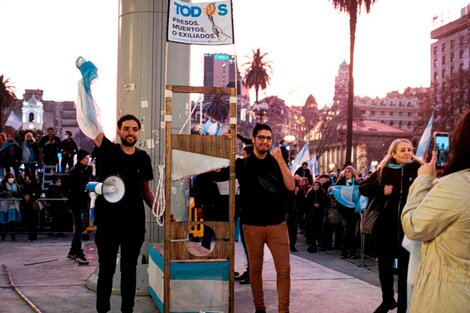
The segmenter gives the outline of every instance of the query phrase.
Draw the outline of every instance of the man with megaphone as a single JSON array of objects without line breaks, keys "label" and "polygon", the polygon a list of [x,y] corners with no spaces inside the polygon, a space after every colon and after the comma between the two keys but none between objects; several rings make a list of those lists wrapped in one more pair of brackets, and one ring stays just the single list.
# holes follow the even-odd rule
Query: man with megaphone
[{"label": "man with megaphone", "polygon": [[151,208],[154,200],[154,195],[149,186],[149,181],[153,180],[153,171],[149,155],[144,151],[135,147],[140,135],[141,123],[138,118],[132,115],[124,115],[117,121],[117,134],[122,143],[113,143],[101,132],[95,137],[96,155],[97,182],[101,182],[100,191],[103,195],[97,197],[95,207],[95,224],[97,228],[95,242],[98,250],[99,264],[99,271],[97,285],[97,297],[96,308],[98,312],[108,312],[110,308],[110,299],[118,251],[120,247],[121,293],[121,312],[133,312],[136,284],[136,272],[137,262],[141,247],[144,241],[145,225],[145,212],[143,199]]}]

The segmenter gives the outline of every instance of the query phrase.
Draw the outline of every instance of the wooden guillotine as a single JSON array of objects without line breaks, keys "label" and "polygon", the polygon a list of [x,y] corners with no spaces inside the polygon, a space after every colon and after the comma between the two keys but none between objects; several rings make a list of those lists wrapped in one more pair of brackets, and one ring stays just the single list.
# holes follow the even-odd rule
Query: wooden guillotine
[{"label": "wooden guillotine", "polygon": [[[151,244],[149,248],[150,261],[149,266],[149,291],[160,310],[165,313],[174,312],[234,312],[234,285],[235,179],[236,103],[236,88],[182,86],[178,85],[166,85],[164,123],[165,157],[164,184],[165,203],[164,228],[164,244]],[[229,188],[229,221],[171,221],[172,194],[171,187],[174,170],[180,166],[190,166],[194,160],[193,155],[201,155],[208,159],[220,160],[225,159],[230,171]],[[224,136],[215,136],[195,134],[176,134],[172,132],[172,109],[174,104],[172,98],[174,93],[190,93],[226,95],[230,97],[230,112],[229,117],[231,138]],[[215,234],[215,245],[213,249],[204,251],[200,244],[189,239],[190,230],[202,223],[211,228]]]}]

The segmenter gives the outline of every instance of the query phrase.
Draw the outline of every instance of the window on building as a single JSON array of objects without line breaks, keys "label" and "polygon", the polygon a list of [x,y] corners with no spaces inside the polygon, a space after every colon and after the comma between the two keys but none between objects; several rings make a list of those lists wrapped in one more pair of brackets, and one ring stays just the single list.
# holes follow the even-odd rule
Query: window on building
[{"label": "window on building", "polygon": [[433,48],[433,52],[434,56],[437,56],[437,46],[434,46]]},{"label": "window on building", "polygon": [[452,52],[451,55],[451,63],[453,63],[455,59],[454,54],[454,52]]},{"label": "window on building", "polygon": [[441,78],[444,79],[445,75],[445,69],[443,69],[442,72]]},{"label": "window on building", "polygon": [[464,51],[465,50],[461,49],[459,51],[459,58],[460,60],[463,59],[464,55]]},{"label": "window on building", "polygon": [[30,113],[29,116],[29,122],[34,122],[35,118],[35,117],[34,113]]},{"label": "window on building", "polygon": [[[438,80],[438,73],[436,72],[434,72],[433,77],[434,77],[434,81]],[[461,65],[463,65],[462,63]]]},{"label": "window on building", "polygon": [[394,114],[394,112],[392,110],[390,113],[390,116],[393,116]]},{"label": "window on building", "polygon": [[446,48],[446,44],[444,42],[441,47],[441,51],[444,52],[445,52]]},{"label": "window on building", "polygon": [[452,76],[454,74],[455,70],[454,66],[451,66],[450,73]]},{"label": "window on building", "polygon": [[446,64],[445,57],[445,55],[443,55],[441,59],[441,64],[444,65]]},{"label": "window on building", "polygon": [[450,48],[451,50],[454,49],[455,43],[453,38],[450,42]]}]

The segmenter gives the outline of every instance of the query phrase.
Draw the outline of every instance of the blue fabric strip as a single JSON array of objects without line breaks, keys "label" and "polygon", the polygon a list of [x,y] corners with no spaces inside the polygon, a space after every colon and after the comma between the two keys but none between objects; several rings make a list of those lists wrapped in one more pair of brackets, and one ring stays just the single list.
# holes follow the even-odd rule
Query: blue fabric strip
[{"label": "blue fabric strip", "polygon": [[[172,280],[218,280],[229,281],[229,261],[222,261],[220,262],[192,263],[184,262],[171,262],[170,269],[170,276]],[[164,269],[164,260],[162,255],[149,243],[149,254],[155,264],[163,271]]]}]

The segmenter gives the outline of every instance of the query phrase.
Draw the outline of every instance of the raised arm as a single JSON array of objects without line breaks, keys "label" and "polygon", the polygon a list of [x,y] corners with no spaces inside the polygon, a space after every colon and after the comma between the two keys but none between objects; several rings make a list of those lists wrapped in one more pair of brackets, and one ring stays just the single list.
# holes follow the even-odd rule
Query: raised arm
[{"label": "raised arm", "polygon": [[275,147],[271,152],[271,154],[277,162],[281,170],[282,175],[283,177],[283,181],[285,186],[289,191],[293,191],[295,188],[295,180],[283,158],[281,150],[279,147]]}]

